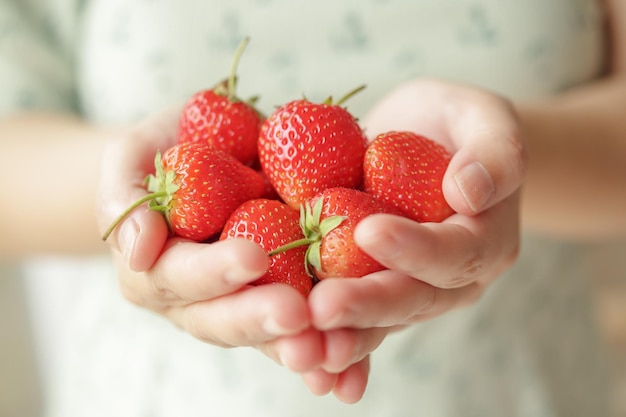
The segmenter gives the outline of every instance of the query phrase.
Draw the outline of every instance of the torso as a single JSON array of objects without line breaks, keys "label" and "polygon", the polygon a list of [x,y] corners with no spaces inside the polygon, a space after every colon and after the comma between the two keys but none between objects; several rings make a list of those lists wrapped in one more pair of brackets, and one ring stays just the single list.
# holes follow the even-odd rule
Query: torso
[{"label": "torso", "polygon": [[[321,0],[309,3],[286,0],[134,0],[87,0],[80,24],[73,29],[81,35],[76,50],[77,92],[82,113],[96,123],[126,124],[186,98],[198,89],[209,87],[227,75],[236,46],[245,35],[252,38],[240,64],[240,93],[243,97],[260,94],[263,111],[303,95],[314,100],[342,94],[363,83],[369,87],[349,102],[348,108],[360,118],[375,101],[397,84],[416,76],[437,76],[486,87],[512,98],[529,98],[549,94],[596,77],[602,70],[602,18],[599,6],[594,0]],[[87,408],[96,404],[111,415],[213,415],[234,415],[239,411],[258,416],[356,415],[399,416],[420,414],[431,416],[601,415],[603,376],[586,293],[584,270],[578,267],[579,248],[525,238],[520,262],[490,290],[478,306],[454,313],[390,338],[373,356],[372,384],[361,405],[344,408],[331,398],[316,399],[306,392],[299,379],[248,349],[227,351],[203,345],[178,332],[163,320],[123,304],[108,270],[94,278],[97,283],[80,287],[83,301],[72,304],[67,325],[74,337],[61,356],[67,363],[61,383],[56,387],[61,413],[64,417],[83,411],[75,398],[83,398]],[[58,267],[74,286],[84,278],[84,266],[71,277],[64,263]],[[91,369],[90,384],[81,380],[83,369]],[[117,388],[116,405],[109,396],[111,385]],[[519,377],[510,381],[501,377],[512,371]],[[141,370],[135,377],[127,373],[135,368]],[[94,366],[104,360],[114,366]]]}]

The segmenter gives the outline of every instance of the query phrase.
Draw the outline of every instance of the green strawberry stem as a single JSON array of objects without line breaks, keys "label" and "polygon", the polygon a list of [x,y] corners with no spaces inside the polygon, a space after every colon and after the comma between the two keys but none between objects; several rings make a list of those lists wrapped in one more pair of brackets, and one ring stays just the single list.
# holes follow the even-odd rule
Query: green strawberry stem
[{"label": "green strawberry stem", "polygon": [[130,206],[121,214],[117,217],[105,232],[102,238],[103,241],[106,241],[110,235],[115,229],[121,221],[125,219],[132,211],[143,204],[163,197],[167,197],[168,193],[165,191],[161,191],[152,193],[146,195],[135,202]]},{"label": "green strawberry stem", "polygon": [[237,75],[236,75],[240,59],[246,46],[248,45],[250,38],[246,36],[240,43],[236,49],[229,76],[228,83],[228,100],[231,102],[239,101],[236,95],[236,89]]},{"label": "green strawberry stem", "polygon": [[332,96],[330,96],[325,100],[321,103],[327,105],[333,105],[340,106],[357,94],[366,88],[366,85],[362,85],[350,91],[343,96],[338,101],[334,102]]},{"label": "green strawberry stem", "polygon": [[274,256],[287,251],[293,249],[300,247],[309,245],[317,241],[315,239],[307,238],[303,238],[298,240],[290,242],[275,249],[269,252],[268,253],[269,257]]},{"label": "green strawberry stem", "polygon": [[244,101],[239,97],[237,95],[237,80],[238,82],[237,71],[240,60],[244,50],[250,41],[250,37],[246,37],[241,42],[236,49],[230,72],[227,78],[221,81],[213,87],[213,91],[218,95],[227,97],[228,101],[232,103],[237,103],[244,102],[254,110],[261,119],[265,119],[266,115],[257,109],[256,105],[259,99],[259,96],[253,96]]}]

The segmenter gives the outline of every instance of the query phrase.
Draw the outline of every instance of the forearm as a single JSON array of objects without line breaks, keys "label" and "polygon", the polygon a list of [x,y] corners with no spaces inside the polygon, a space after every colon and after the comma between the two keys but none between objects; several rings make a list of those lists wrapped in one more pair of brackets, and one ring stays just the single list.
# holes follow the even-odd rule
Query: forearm
[{"label": "forearm", "polygon": [[607,79],[576,89],[557,97],[533,104],[520,104],[518,110],[529,141],[530,157],[530,166],[523,194],[523,223],[529,229],[562,237],[585,240],[610,238],[626,236],[626,114],[626,81],[618,78]]},{"label": "forearm", "polygon": [[56,114],[26,114],[0,119],[0,153],[3,157],[0,166],[0,184],[2,191],[0,206],[0,258],[10,258],[42,254],[79,254],[94,253],[104,249],[97,232],[94,218],[95,190],[100,167],[100,157],[105,144],[111,134],[101,129],[89,125],[74,117]]}]

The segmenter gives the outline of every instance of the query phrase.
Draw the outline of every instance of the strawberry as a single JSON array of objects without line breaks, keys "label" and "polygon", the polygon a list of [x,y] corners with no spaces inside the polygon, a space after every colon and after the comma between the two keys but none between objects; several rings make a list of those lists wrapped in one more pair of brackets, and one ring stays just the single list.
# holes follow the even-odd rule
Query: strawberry
[{"label": "strawberry", "polygon": [[[299,212],[279,201],[266,199],[254,199],[244,203],[231,214],[220,236],[220,240],[235,238],[244,238],[255,242],[268,252],[290,242],[299,240],[303,235],[299,224]],[[254,281],[251,285],[258,285],[274,283],[284,283],[292,286],[306,296],[312,288],[312,280],[305,268],[305,256],[306,248],[302,246],[279,253],[272,256],[270,266],[265,275]]]},{"label": "strawberry", "polygon": [[451,158],[451,154],[441,145],[423,136],[411,132],[401,131],[392,131],[378,135],[369,145],[364,160],[364,190],[373,195],[404,211],[408,218],[421,222],[440,222],[454,213],[453,209],[447,203],[443,195],[442,186],[443,177]]},{"label": "strawberry", "polygon": [[341,104],[361,89],[356,89],[334,104],[331,97],[321,104],[302,99],[292,101],[282,106],[269,116],[262,125],[258,143],[260,164],[274,188],[286,204],[296,208],[322,190],[332,187],[355,188],[361,186],[363,175],[362,166],[367,140],[356,119]]},{"label": "strawberry", "polygon": [[255,171],[263,178],[265,185],[265,191],[262,196],[263,198],[275,200],[279,200],[280,198],[276,191],[270,182],[267,176],[263,170],[259,169]]},{"label": "strawberry", "polygon": [[234,156],[244,164],[251,165],[257,157],[257,142],[261,124],[264,118],[254,107],[254,99],[245,103],[236,96],[236,79],[235,72],[242,52],[248,42],[247,37],[238,48],[229,79],[219,84],[213,88],[197,92],[186,102],[179,120],[178,142],[182,143],[189,142],[206,142]]},{"label": "strawberry", "polygon": [[[323,191],[312,200],[313,207],[318,207],[309,211],[305,224],[308,229],[315,229],[315,225],[323,224],[327,219],[331,219],[326,231],[322,226],[322,235],[319,247],[319,251],[313,246],[309,252],[307,260],[315,269],[315,276],[320,279],[331,277],[361,277],[382,270],[386,268],[360,249],[356,244],[353,237],[356,226],[364,218],[372,214],[383,213],[402,215],[402,212],[369,194],[359,190],[342,188],[332,188]],[[336,220],[334,223],[339,225],[334,227],[332,219],[343,219],[340,223]]]},{"label": "strawberry", "polygon": [[140,205],[149,202],[150,209],[163,213],[173,235],[197,241],[204,241],[220,232],[230,214],[244,201],[261,196],[265,191],[265,184],[263,179],[257,172],[243,164],[230,155],[205,143],[185,143],[172,146],[162,155],[158,151],[155,160],[155,173],[146,178],[147,188],[150,193],[133,204],[116,219],[104,236],[104,241],[123,218]]},{"label": "strawberry", "polygon": [[317,279],[324,279],[330,277],[348,277],[357,278],[386,268],[360,249],[356,244],[353,237],[355,228],[360,221],[367,216],[378,213],[385,213],[399,215],[403,214],[400,210],[360,190],[336,187],[324,190],[302,206],[300,210],[300,226],[305,237],[292,241],[276,249],[271,253],[280,253],[307,245],[306,258],[306,270]]}]

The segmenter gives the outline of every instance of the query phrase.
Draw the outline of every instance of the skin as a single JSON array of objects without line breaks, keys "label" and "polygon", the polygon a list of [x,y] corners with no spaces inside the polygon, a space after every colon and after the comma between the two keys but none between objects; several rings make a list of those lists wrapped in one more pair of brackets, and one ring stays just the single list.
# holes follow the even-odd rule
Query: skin
[{"label": "skin", "polygon": [[[27,256],[52,253],[59,254],[89,254],[106,250],[99,240],[99,232],[93,218],[93,210],[99,173],[100,158],[106,145],[118,133],[97,128],[69,115],[41,113],[23,113],[0,118],[0,138],[11,138],[15,140],[0,140],[0,151],[6,160],[0,165],[0,182],[4,195],[0,202],[0,209],[5,214],[0,222],[0,260],[9,260]],[[67,158],[67,155],[81,155],[81,158]]]},{"label": "skin", "polygon": [[[146,192],[141,183],[151,167],[154,152],[174,142],[177,109],[170,110],[129,129],[111,131],[93,126],[73,117],[54,114],[23,114],[0,119],[0,137],[16,139],[0,142],[0,181],[6,198],[0,199],[0,256],[7,260],[46,253],[81,254],[111,251],[123,295],[131,302],[159,313],[204,342],[226,347],[252,346],[299,374],[312,392],[319,395],[333,393],[341,402],[356,403],[366,390],[370,355],[390,332],[476,301],[492,281],[516,259],[521,227],[561,237],[584,241],[626,236],[626,194],[614,191],[626,189],[626,120],[618,109],[626,108],[626,4],[620,0],[606,0],[610,18],[611,58],[608,74],[597,81],[538,103],[511,103],[486,91],[434,80],[419,80],[400,86],[374,107],[364,123],[370,136],[386,129],[416,128],[437,138],[456,152],[444,181],[445,196],[458,213],[439,225],[422,225],[392,216],[375,215],[362,222],[354,235],[360,247],[391,269],[355,280],[325,280],[313,290],[308,301],[288,286],[248,287],[269,265],[261,249],[248,241],[226,241],[204,246],[182,240],[168,240],[165,222],[155,213],[136,209],[104,245],[99,236],[121,210]],[[63,158],[78,153],[82,158]],[[428,112],[419,109],[428,102]],[[95,206],[97,225],[92,221]],[[39,215],[43,206],[47,216]]]}]

